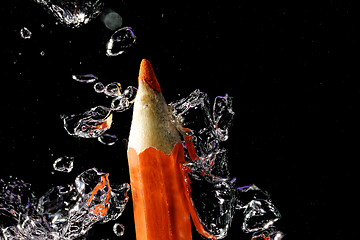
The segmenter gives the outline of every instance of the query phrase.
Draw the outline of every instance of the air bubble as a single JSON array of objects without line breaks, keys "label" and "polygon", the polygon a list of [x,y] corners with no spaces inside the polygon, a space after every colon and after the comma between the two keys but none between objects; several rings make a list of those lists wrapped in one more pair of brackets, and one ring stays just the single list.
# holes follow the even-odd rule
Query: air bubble
[{"label": "air bubble", "polygon": [[113,227],[113,232],[114,232],[116,236],[120,237],[124,235],[124,233],[125,229],[123,225],[118,223],[115,223]]},{"label": "air bubble", "polygon": [[69,115],[65,115],[61,116],[63,121],[65,130],[67,131],[69,135],[73,135],[78,137],[87,138],[96,138],[103,134],[107,130],[111,127],[112,121],[112,114],[111,109],[101,106],[97,106],[84,113],[78,114]]},{"label": "air bubble", "polygon": [[117,97],[112,100],[111,105],[112,110],[119,112],[121,112],[127,110],[130,106],[128,99],[122,95],[118,97]]},{"label": "air bubble", "polygon": [[98,77],[92,74],[85,74],[81,75],[72,75],[72,79],[74,79],[76,81],[86,83],[92,83],[96,81],[97,79],[98,81]]},{"label": "air bubble", "polygon": [[136,42],[136,37],[131,27],[125,27],[119,29],[113,33],[106,46],[106,55],[109,56],[117,56],[121,54],[122,54]]},{"label": "air bubble", "polygon": [[32,35],[32,34],[29,29],[28,29],[25,27],[24,27],[20,30],[20,34],[23,39],[30,39]]},{"label": "air bubble", "polygon": [[115,144],[118,140],[118,137],[115,135],[107,134],[105,133],[98,137],[98,141],[103,144],[106,145],[111,146]]},{"label": "air bubble", "polygon": [[98,82],[94,84],[94,88],[95,92],[100,93],[104,92],[105,91],[105,87],[103,83],[99,82]]},{"label": "air bubble", "polygon": [[65,157],[60,157],[54,161],[53,166],[54,170],[61,172],[67,172],[67,173],[71,172],[73,168],[74,159],[73,157],[63,156]]},{"label": "air bubble", "polygon": [[106,85],[104,93],[109,96],[114,97],[120,96],[121,94],[121,84],[117,82],[112,82],[114,83],[111,83],[107,85]]}]

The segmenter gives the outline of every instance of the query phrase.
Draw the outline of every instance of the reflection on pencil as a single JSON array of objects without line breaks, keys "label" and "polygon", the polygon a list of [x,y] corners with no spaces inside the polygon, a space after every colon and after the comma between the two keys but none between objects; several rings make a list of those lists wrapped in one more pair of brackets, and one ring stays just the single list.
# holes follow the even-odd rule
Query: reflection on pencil
[{"label": "reflection on pencil", "polygon": [[134,105],[133,118],[130,132],[128,148],[128,157],[133,204],[134,208],[135,227],[137,240],[192,240],[190,213],[197,229],[203,236],[213,239],[216,238],[205,231],[198,218],[190,197],[190,186],[186,183],[187,173],[182,170],[182,164],[185,163],[184,155],[184,151],[178,131],[173,124],[170,119],[167,105],[152,67],[149,61],[145,59],[141,62],[139,77],[139,86]]}]

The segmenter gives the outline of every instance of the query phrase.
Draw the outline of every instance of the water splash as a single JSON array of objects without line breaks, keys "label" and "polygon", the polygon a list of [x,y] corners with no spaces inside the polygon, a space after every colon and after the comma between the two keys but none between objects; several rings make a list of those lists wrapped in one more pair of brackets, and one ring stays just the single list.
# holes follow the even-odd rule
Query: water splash
[{"label": "water splash", "polygon": [[107,43],[106,48],[106,55],[109,56],[117,56],[121,54],[122,54],[136,42],[136,37],[131,27],[124,27],[115,31]]},{"label": "water splash", "polygon": [[102,137],[103,134],[111,127],[113,112],[122,112],[131,108],[134,102],[137,90],[134,86],[129,86],[123,91],[120,82],[114,82],[110,83],[105,86],[100,82],[94,83],[94,90],[98,93],[103,93],[107,96],[112,98],[111,107],[109,108],[103,106],[99,106],[92,108],[84,113],[67,115],[62,115],[61,118],[63,121],[64,127],[68,134],[74,136],[84,138],[98,138],[99,142],[111,146],[118,140],[116,136],[109,135]]},{"label": "water splash", "polygon": [[244,219],[242,229],[244,232],[253,234],[252,239],[259,239],[264,236],[265,240],[282,239],[283,234],[274,227],[274,223],[280,219],[281,215],[271,201],[269,194],[254,185],[236,188],[236,179],[231,178],[228,166],[228,150],[221,144],[229,139],[229,130],[232,124],[234,113],[232,109],[232,99],[228,95],[216,97],[212,106],[207,94],[195,89],[189,96],[169,104],[169,106],[174,124],[183,136],[183,142],[187,163],[182,167],[189,175],[189,180],[191,183],[191,198],[200,220],[205,230],[219,239],[226,237],[236,210],[242,212]]},{"label": "water splash", "polygon": [[216,97],[212,109],[207,94],[195,89],[189,96],[169,104],[171,110],[174,117],[174,122],[181,133],[183,133],[184,139],[183,144],[186,150],[186,156],[188,163],[184,166],[188,168],[192,191],[192,199],[201,222],[205,229],[210,233],[220,239],[225,237],[230,227],[235,210],[236,197],[235,184],[235,180],[230,178],[230,174],[228,169],[227,150],[221,146],[221,142],[228,140],[228,130],[231,125],[233,115],[231,98],[227,95],[223,97]]},{"label": "water splash", "polygon": [[25,27],[24,27],[20,30],[20,34],[23,39],[30,39],[32,35],[32,34],[29,29],[28,29]]},{"label": "water splash", "polygon": [[34,0],[38,3],[61,23],[67,26],[73,27],[73,28],[81,26],[88,23],[92,19],[96,18],[100,14],[102,10],[104,5],[102,1],[98,0],[88,0],[84,1],[78,0],[67,1],[55,0]]},{"label": "water splash", "polygon": [[191,164],[191,168],[199,170],[200,168],[203,175],[214,175],[223,178],[229,178],[230,174],[228,169],[227,150],[220,144],[228,139],[228,134],[234,114],[232,110],[232,103],[231,99],[228,95],[216,97],[212,109],[207,94],[195,89],[189,96],[169,104],[174,118],[174,122],[179,130],[184,136],[184,142],[187,152],[186,156]]},{"label": "water splash", "polygon": [[94,224],[99,223],[103,223],[117,219],[124,210],[129,198],[127,195],[130,187],[127,183],[119,185],[112,184],[110,188],[109,174],[100,172],[94,168],[86,171],[77,176],[74,184],[53,187],[47,191],[44,195],[37,199],[30,188],[31,185],[20,180],[13,180],[6,182],[0,179],[0,217],[9,218],[9,223],[0,225],[0,239],[28,239],[41,240],[45,239],[64,240],[70,240],[85,235]]},{"label": "water splash", "polygon": [[101,106],[96,107],[92,108],[84,113],[79,114],[65,115],[61,116],[63,121],[65,130],[71,135],[84,138],[96,138],[103,134],[107,130],[111,127],[112,121],[112,113],[111,109]]},{"label": "water splash", "polygon": [[68,173],[72,171],[74,162],[74,158],[73,157],[65,156],[64,157],[60,157],[54,161],[53,166],[54,170],[61,172],[64,172]]}]

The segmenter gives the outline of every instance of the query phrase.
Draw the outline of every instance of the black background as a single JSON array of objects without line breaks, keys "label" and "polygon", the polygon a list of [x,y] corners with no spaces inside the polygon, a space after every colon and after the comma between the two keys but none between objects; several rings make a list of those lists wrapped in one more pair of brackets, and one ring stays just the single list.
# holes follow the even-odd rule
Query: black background
[{"label": "black background", "polygon": [[[33,1],[12,0],[3,2],[0,8],[1,64],[0,140],[1,158],[0,179],[13,175],[32,183],[37,194],[41,195],[52,186],[73,182],[76,175],[89,168],[96,167],[110,173],[110,182],[129,182],[125,145],[120,141],[113,146],[105,146],[95,140],[74,138],[65,132],[60,115],[67,113],[80,113],[94,106],[110,104],[110,99],[93,91],[92,84],[79,83],[71,79],[72,74],[94,73],[104,84],[119,80],[125,86],[136,86],[139,63],[143,57],[151,61],[166,99],[170,102],[186,95],[198,88],[209,94],[210,98],[227,93],[233,97],[235,120],[228,142],[232,175],[237,178],[237,186],[254,183],[271,194],[273,201],[283,215],[278,224],[286,234],[286,239],[346,239],[357,235],[351,226],[352,217],[357,215],[354,183],[355,162],[345,148],[345,118],[347,110],[357,110],[358,86],[354,78],[355,13],[353,4],[348,1],[248,1],[211,1],[194,4],[194,1],[141,2],[137,1],[106,1],[104,5],[116,11],[123,17],[123,26],[133,27],[138,42],[125,54],[115,57],[105,56],[105,45],[112,33],[98,18],[80,28],[73,29],[55,24],[56,20]],[[125,140],[128,136],[131,115],[131,111],[114,115],[114,124],[110,132]],[[117,221],[125,225],[126,230],[123,239],[135,239],[131,200],[123,214]],[[67,174],[53,171],[52,164],[55,159],[65,155],[75,157],[74,170]],[[87,239],[117,239],[112,232],[113,223],[95,226]],[[251,239],[241,232],[241,214],[237,213],[227,239]],[[20,32],[21,27],[27,27],[32,33],[31,39],[21,39]],[[194,239],[202,239],[195,232]]]}]

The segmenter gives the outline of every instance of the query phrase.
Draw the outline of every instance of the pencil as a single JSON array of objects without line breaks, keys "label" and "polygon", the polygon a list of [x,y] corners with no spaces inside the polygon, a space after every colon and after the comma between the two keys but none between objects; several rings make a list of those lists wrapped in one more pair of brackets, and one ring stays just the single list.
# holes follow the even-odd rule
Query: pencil
[{"label": "pencil", "polygon": [[133,116],[129,138],[128,149],[128,158],[134,213],[136,240],[191,240],[192,238],[190,214],[193,218],[194,224],[199,232],[206,237],[214,239],[216,238],[205,231],[198,218],[190,197],[191,190],[189,184],[186,183],[187,175],[181,168],[182,164],[185,163],[184,152],[179,133],[171,121],[168,108],[160,87],[152,67],[148,60],[143,59],[140,66],[138,91],[134,103]]}]

